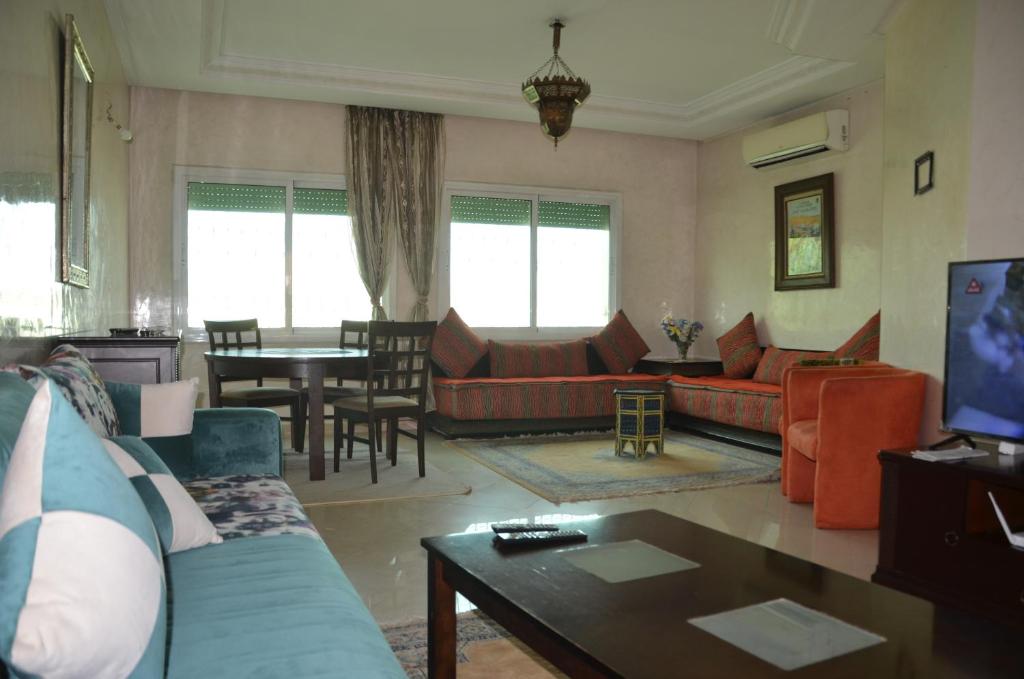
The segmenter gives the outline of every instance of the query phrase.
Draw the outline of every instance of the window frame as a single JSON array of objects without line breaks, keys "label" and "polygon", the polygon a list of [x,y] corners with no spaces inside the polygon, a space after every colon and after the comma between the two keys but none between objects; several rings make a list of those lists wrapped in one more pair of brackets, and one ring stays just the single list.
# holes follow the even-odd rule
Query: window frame
[{"label": "window frame", "polygon": [[[188,183],[193,182],[206,182],[282,186],[286,188],[285,229],[285,327],[262,330],[263,339],[268,343],[283,342],[316,343],[329,342],[333,347],[337,342],[341,318],[335,327],[295,327],[291,325],[292,307],[292,237],[293,196],[295,188],[316,188],[348,190],[345,175],[176,165],[174,172],[173,236],[172,259],[173,283],[172,316],[175,331],[180,332],[186,341],[208,341],[204,327],[188,327]],[[384,305],[387,312],[395,308],[394,293],[396,286],[392,275],[385,290]]]},{"label": "window frame", "polygon": [[451,250],[451,199],[453,195],[460,195],[527,200],[531,201],[530,325],[514,327],[472,327],[476,331],[490,339],[505,340],[573,339],[593,335],[604,327],[537,327],[537,231],[539,227],[539,202],[572,202],[608,205],[610,214],[609,235],[609,320],[620,307],[621,293],[621,277],[619,271],[621,248],[621,198],[620,193],[530,186],[493,184],[472,182],[446,182],[444,186],[441,223],[439,227],[437,255],[436,260],[437,318],[441,318],[451,306],[450,272]]}]

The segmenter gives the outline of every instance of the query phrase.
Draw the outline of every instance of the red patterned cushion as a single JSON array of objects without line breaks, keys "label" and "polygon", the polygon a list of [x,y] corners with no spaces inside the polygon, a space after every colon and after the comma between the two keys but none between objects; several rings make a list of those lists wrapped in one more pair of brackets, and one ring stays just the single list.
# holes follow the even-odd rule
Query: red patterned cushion
[{"label": "red patterned cushion", "polygon": [[661,389],[667,377],[642,374],[623,375],[590,375],[574,377],[498,378],[456,379],[441,377],[434,378],[434,395],[438,414],[457,420],[491,420],[541,418],[609,417],[615,414],[614,390],[631,388]]},{"label": "red patterned cushion", "polygon": [[753,375],[762,355],[762,351],[758,342],[753,313],[749,312],[740,322],[722,336],[717,339],[724,375],[731,378],[748,378]]},{"label": "red patterned cushion", "polygon": [[578,376],[588,374],[586,348],[586,340],[580,339],[568,342],[553,342],[528,344],[488,341],[488,350],[490,361],[490,375],[497,378],[514,377]]},{"label": "red patterned cushion", "polygon": [[783,350],[770,345],[765,351],[757,366],[752,380],[756,382],[781,385],[784,370],[805,360],[832,358],[832,354],[825,352],[801,351]]},{"label": "red patterned cushion", "polygon": [[720,379],[716,381],[706,378],[682,378],[674,376],[667,384],[667,407],[670,411],[730,425],[772,433],[778,433],[781,414],[781,388],[774,385],[755,383],[750,380],[742,380],[747,384],[742,391],[731,389],[726,386],[727,380]]},{"label": "red patterned cushion", "polygon": [[487,345],[465,323],[452,307],[446,316],[437,327],[431,349],[431,357],[435,364],[450,377],[465,377],[487,352]]},{"label": "red patterned cushion", "polygon": [[848,340],[834,352],[837,358],[855,358],[874,361],[879,360],[880,348],[880,311],[873,316]]},{"label": "red patterned cushion", "polygon": [[649,353],[650,349],[644,340],[637,332],[622,310],[620,309],[602,331],[590,339],[591,343],[611,374],[624,374],[629,372],[643,356]]}]

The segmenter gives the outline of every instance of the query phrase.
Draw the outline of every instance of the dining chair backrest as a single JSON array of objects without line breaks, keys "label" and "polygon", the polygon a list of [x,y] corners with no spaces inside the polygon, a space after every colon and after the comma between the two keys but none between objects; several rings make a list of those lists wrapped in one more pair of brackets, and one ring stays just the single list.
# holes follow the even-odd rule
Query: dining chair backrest
[{"label": "dining chair backrest", "polygon": [[341,324],[339,344],[339,348],[344,349],[348,348],[363,349],[367,348],[368,344],[368,331],[369,321],[343,320]]},{"label": "dining chair backrest", "polygon": [[245,319],[243,320],[221,321],[204,321],[204,325],[208,335],[211,350],[230,348],[262,348],[262,341],[261,334],[257,319]]},{"label": "dining chair backrest", "polygon": [[[262,349],[262,339],[258,319],[242,319],[244,320],[221,321],[203,321],[209,338],[211,350],[235,348],[251,348]],[[218,382],[247,381],[249,378],[239,378],[219,377]],[[258,386],[263,386],[263,379],[259,377],[256,381]]]},{"label": "dining chair backrest", "polygon": [[437,325],[436,321],[416,322],[370,321],[368,334],[369,340],[368,375],[367,387],[371,405],[374,397],[389,396],[400,396],[416,399],[421,406],[425,405],[430,364],[429,360],[431,345]]}]

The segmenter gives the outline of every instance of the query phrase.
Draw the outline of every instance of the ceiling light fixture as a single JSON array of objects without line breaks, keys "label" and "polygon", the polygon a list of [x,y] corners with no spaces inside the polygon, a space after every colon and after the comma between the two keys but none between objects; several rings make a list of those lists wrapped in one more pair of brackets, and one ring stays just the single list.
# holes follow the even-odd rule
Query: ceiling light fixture
[{"label": "ceiling light fixture", "polygon": [[560,138],[564,137],[570,130],[574,110],[583,104],[590,94],[590,85],[582,78],[577,76],[559,56],[560,34],[565,25],[560,19],[556,19],[549,25],[553,30],[553,55],[522,84],[522,92],[526,101],[537,108],[543,132],[554,140],[556,150]]}]

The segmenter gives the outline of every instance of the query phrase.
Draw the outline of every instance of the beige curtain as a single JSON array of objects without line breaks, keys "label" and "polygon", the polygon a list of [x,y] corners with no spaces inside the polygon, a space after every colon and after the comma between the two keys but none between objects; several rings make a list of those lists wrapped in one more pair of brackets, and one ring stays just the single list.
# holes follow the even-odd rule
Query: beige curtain
[{"label": "beige curtain", "polygon": [[373,319],[386,319],[381,300],[389,268],[392,243],[396,229],[410,276],[417,294],[411,315],[412,320],[425,320],[429,315],[428,299],[433,278],[437,227],[440,220],[444,173],[445,148],[443,116],[419,112],[348,106],[349,171],[348,176],[349,207],[361,277],[373,304]]},{"label": "beige curtain", "polygon": [[347,105],[348,147],[348,169],[347,182],[349,211],[360,274],[372,303],[374,320],[387,320],[382,304],[383,290],[387,281],[395,228],[395,205],[396,185],[394,173],[395,152],[390,110]]},{"label": "beige curtain", "polygon": [[393,117],[398,162],[396,167],[397,189],[396,202],[399,239],[410,276],[417,294],[417,299],[411,311],[411,321],[427,320],[429,314],[428,302],[434,270],[437,227],[440,221],[444,178],[445,148],[443,115],[405,111],[395,111]]}]

